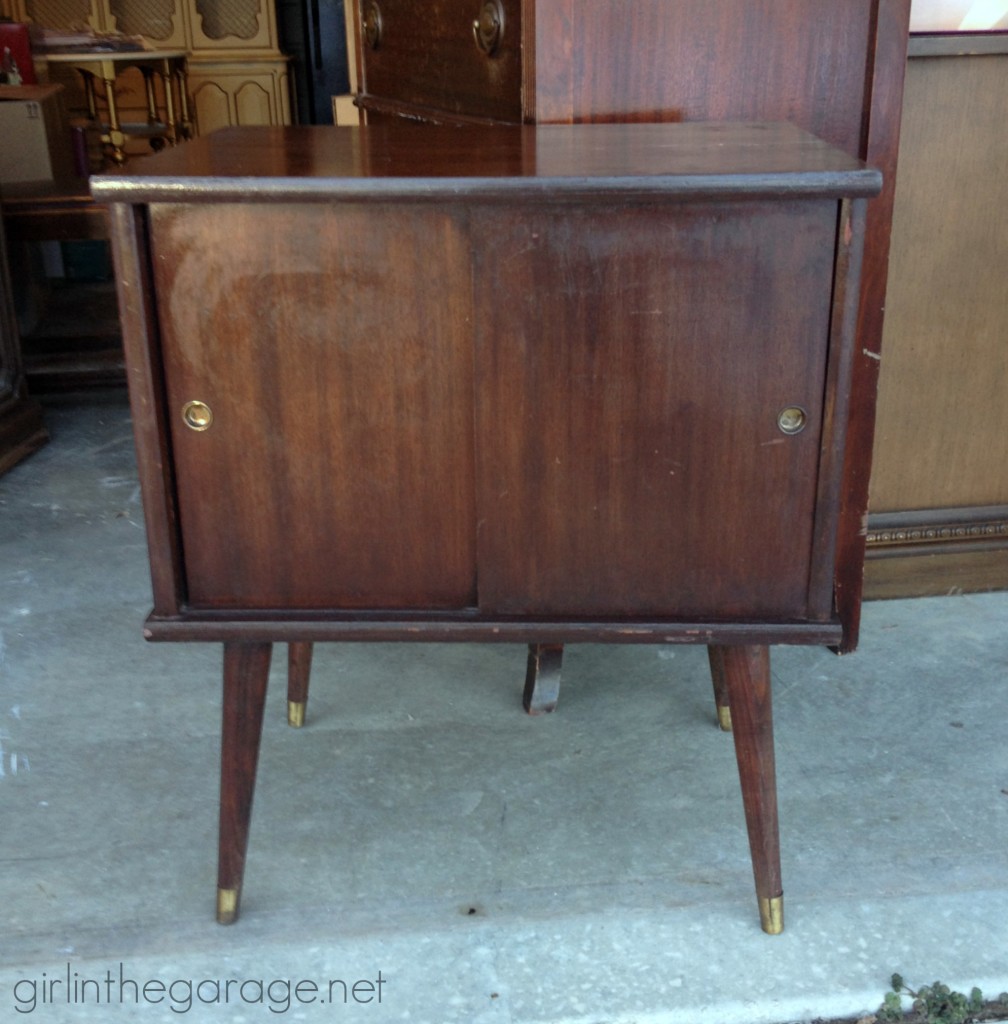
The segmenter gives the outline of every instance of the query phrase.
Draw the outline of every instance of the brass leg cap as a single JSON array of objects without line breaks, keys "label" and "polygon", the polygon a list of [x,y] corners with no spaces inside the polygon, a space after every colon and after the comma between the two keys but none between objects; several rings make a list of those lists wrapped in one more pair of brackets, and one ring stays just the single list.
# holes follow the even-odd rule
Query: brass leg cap
[{"label": "brass leg cap", "polygon": [[719,725],[722,731],[727,732],[732,732],[732,722],[730,705],[717,706],[717,716]]},{"label": "brass leg cap", "polygon": [[239,890],[218,888],[217,895],[217,911],[216,916],[218,924],[232,924],[238,917]]},{"label": "brass leg cap", "polygon": [[774,935],[782,933],[784,926],[783,896],[766,898],[759,898],[759,909],[762,930],[767,934]]},{"label": "brass leg cap", "polygon": [[302,702],[288,701],[288,711],[287,709],[288,724],[292,727],[297,728],[301,728],[304,724],[306,708],[306,703]]}]

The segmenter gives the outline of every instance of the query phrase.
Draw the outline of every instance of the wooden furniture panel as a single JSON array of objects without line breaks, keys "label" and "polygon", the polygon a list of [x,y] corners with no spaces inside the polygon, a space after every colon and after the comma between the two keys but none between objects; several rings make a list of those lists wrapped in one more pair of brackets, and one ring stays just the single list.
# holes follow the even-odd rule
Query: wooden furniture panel
[{"label": "wooden furniture panel", "polygon": [[[449,212],[401,207],[396,218],[376,218],[367,207],[234,206],[155,206],[151,209],[151,234],[160,314],[189,605],[196,607],[467,607],[475,604],[472,360],[468,335],[471,313],[468,288],[445,290],[445,283],[467,281],[469,248]],[[208,430],[190,430],[181,412],[193,400],[205,403],[214,416]]]},{"label": "wooden furniture panel", "polygon": [[633,120],[787,120],[853,153],[859,150],[867,91],[877,3],[851,2],[824,5],[813,0],[681,0],[671,5],[665,0],[639,0],[632,5],[593,3],[582,0],[540,0],[535,5],[535,93],[526,98],[525,110],[538,121]]},{"label": "wooden furniture panel", "polygon": [[277,52],[277,31],[274,5],[271,0],[219,0],[219,2],[194,2],[185,4],[189,29],[190,47],[196,56],[203,52],[218,53],[229,50],[241,51],[250,55],[256,51]]},{"label": "wooden furniture panel", "polygon": [[618,125],[440,128],[400,123],[359,129],[255,129],[223,131],[152,158],[140,173],[93,179],[94,194],[110,205],[155,604],[145,630],[148,638],[225,643],[218,920],[231,923],[238,913],[271,645],[289,643],[288,721],[304,723],[312,642],[327,639],[527,641],[531,645],[525,701],[534,712],[554,698],[563,643],[573,641],[707,643],[719,705],[730,708],[761,923],[772,934],[783,928],[768,642],[839,642],[847,624],[831,593],[861,571],[837,546],[850,395],[865,203],[882,185],[877,171],[788,125]]},{"label": "wooden furniture panel", "polygon": [[292,117],[287,59],[266,57],[245,59],[241,61],[203,60],[190,59],[189,81],[195,120],[201,133],[206,134],[224,127],[291,123]]},{"label": "wooden furniture panel", "polygon": [[[157,41],[159,48],[186,48],[191,36],[190,19],[192,10],[188,4],[178,4],[173,0],[107,0],[107,4],[100,1],[95,5],[102,14],[102,20],[115,25],[116,30],[126,35],[137,35]],[[38,0],[24,0],[26,6],[31,8],[34,16],[39,19]],[[48,25],[44,19],[41,24]]]},{"label": "wooden furniture panel", "polygon": [[[804,203],[719,205],[717,216],[702,208],[594,211],[592,232],[583,231],[581,210],[488,216],[476,266],[477,278],[495,283],[477,296],[479,435],[496,437],[480,458],[480,604],[488,613],[663,614],[806,617],[808,596],[837,212],[835,202]],[[788,407],[801,408],[809,426],[792,436],[781,433],[777,417]],[[524,298],[503,304],[501,294]],[[796,304],[795,294],[816,298]]]},{"label": "wooden furniture panel", "polygon": [[[872,512],[1008,504],[1008,476],[990,456],[1005,453],[1008,434],[1008,347],[1004,343],[1008,317],[1008,292],[1004,279],[1008,253],[1005,213],[1008,208],[1008,145],[1004,84],[1008,79],[1008,40],[1003,55],[916,58],[909,61],[893,233],[884,368],[882,376],[875,475],[871,490]],[[956,182],[940,202],[942,184]]]},{"label": "wooden furniture panel", "polygon": [[907,72],[880,389],[878,428],[870,500],[867,585],[872,595],[888,596],[1008,587],[1005,558],[1008,553],[1008,350],[1004,342],[1008,325],[1008,291],[1003,280],[1008,254],[1004,212],[1008,205],[1005,81],[1008,74],[1008,35],[915,37]]}]

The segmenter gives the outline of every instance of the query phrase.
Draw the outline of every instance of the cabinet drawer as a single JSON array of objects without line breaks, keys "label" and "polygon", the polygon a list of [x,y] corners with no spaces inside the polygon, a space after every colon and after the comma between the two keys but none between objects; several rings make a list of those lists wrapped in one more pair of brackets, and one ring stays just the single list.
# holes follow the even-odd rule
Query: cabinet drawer
[{"label": "cabinet drawer", "polygon": [[518,0],[450,0],[434,5],[416,0],[361,0],[362,93],[365,106],[371,101],[405,107],[435,109],[443,113],[515,122],[521,120],[521,6]]}]

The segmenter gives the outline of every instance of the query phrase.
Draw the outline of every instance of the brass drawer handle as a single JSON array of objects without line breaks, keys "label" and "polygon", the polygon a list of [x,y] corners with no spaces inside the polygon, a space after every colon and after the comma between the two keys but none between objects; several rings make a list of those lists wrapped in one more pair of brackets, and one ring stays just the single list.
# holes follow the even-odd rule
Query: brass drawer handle
[{"label": "brass drawer handle", "polygon": [[492,56],[498,49],[503,35],[504,27],[504,10],[500,0],[486,0],[481,9],[479,17],[473,22],[473,34],[477,46],[486,56]]},{"label": "brass drawer handle", "polygon": [[787,435],[794,435],[800,433],[805,427],[807,423],[807,412],[799,406],[790,406],[785,408],[779,413],[777,422],[780,430]]},{"label": "brass drawer handle", "polygon": [[213,413],[209,406],[202,401],[194,400],[186,403],[182,409],[182,419],[189,428],[198,432],[207,431],[213,422]]},{"label": "brass drawer handle", "polygon": [[366,5],[363,21],[364,36],[371,49],[377,49],[381,42],[383,26],[381,11],[376,1],[372,0]]}]

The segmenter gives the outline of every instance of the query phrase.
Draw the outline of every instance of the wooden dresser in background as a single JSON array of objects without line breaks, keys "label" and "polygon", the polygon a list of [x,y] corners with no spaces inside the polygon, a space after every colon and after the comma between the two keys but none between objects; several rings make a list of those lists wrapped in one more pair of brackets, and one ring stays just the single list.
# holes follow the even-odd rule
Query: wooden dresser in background
[{"label": "wooden dresser in background", "polygon": [[[188,91],[197,135],[232,125],[287,125],[292,121],[287,58],[279,50],[274,0],[0,0],[0,15],[53,30],[87,26],[99,33],[116,32],[142,37],[152,46],[161,50],[183,49],[188,55]],[[32,287],[41,297],[26,321],[22,311],[22,344],[24,367],[34,394],[123,383],[123,358],[111,281],[106,283],[101,259],[78,280],[58,279],[50,283],[36,266],[31,273]],[[85,178],[24,184],[3,189],[3,217],[12,263],[24,280],[30,264],[25,247],[42,242],[78,243],[108,237],[105,212],[92,203]],[[133,66],[117,75],[115,93],[123,122],[147,122],[147,103],[143,74]],[[87,122],[87,103],[80,73],[70,66],[53,61],[47,66],[49,79],[65,86],[65,106],[73,121]],[[123,150],[130,159],[151,154],[150,139],[141,133],[128,136]],[[96,132],[92,132],[89,146],[92,170],[101,159]],[[155,89],[163,100],[163,83],[155,78]]]},{"label": "wooden dresser in background", "polygon": [[[435,121],[478,119],[563,121],[785,118],[887,170],[885,200],[873,210],[860,374],[880,380],[864,593],[873,598],[1008,588],[1008,305],[1004,219],[1008,203],[1008,101],[1003,85],[1008,75],[1008,32],[921,34],[910,35],[905,87],[904,128],[896,155],[908,14],[903,0],[836,4],[735,1],[634,4],[632,9],[567,0],[453,0],[432,20],[416,0],[358,0],[348,28],[356,40],[354,73],[359,104],[369,120],[395,115]],[[882,358],[878,360],[890,206],[896,197]],[[863,504],[865,480],[851,499]],[[854,443],[873,446],[870,433]]]},{"label": "wooden dresser in background", "polygon": [[897,178],[873,474],[871,482],[866,597],[910,596],[1008,588],[1008,130],[1008,32],[913,35],[910,41]]},{"label": "wooden dresser in background", "polygon": [[[789,121],[883,171],[883,195],[871,204],[867,229],[854,395],[873,397],[877,383],[910,0],[848,0],[834,5],[815,0],[678,0],[637,0],[631,5],[568,0],[449,0],[433,10],[419,0],[353,0],[358,101],[369,123],[394,116],[433,122],[504,121],[546,123],[617,121]],[[852,458],[844,499],[847,523],[857,523],[866,510],[874,415],[855,409],[858,431],[848,441]],[[847,628],[842,647],[850,650],[857,642],[860,578],[852,593],[838,588],[836,601]],[[864,557],[864,531],[855,529],[839,538],[841,547],[855,562]]]},{"label": "wooden dresser in background", "polygon": [[[139,36],[161,49],[185,49],[189,54],[189,88],[194,107],[197,131],[203,134],[228,125],[287,124],[291,122],[287,59],[279,50],[274,0],[126,0],[0,0],[0,13],[16,20],[55,29],[86,25],[98,32],[114,32]],[[145,110],[143,81],[138,72],[126,86],[125,109]],[[64,70],[59,80],[76,92],[81,92],[72,71]]]}]

